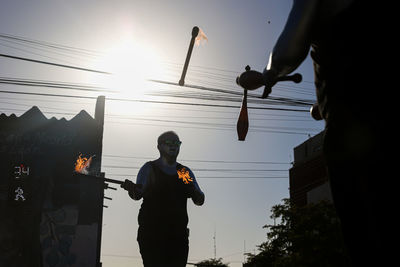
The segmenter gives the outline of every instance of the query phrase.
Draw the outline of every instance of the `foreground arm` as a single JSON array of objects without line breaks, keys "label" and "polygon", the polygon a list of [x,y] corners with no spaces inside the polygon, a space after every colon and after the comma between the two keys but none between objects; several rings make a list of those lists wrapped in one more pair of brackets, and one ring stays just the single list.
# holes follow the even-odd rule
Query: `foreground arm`
[{"label": "foreground arm", "polygon": [[270,92],[273,85],[275,85],[277,78],[285,76],[293,71],[303,62],[307,55],[310,48],[312,28],[315,21],[319,0],[295,0],[285,26],[275,45],[269,58],[269,62],[263,73],[267,85],[264,91],[263,97],[266,97]]}]

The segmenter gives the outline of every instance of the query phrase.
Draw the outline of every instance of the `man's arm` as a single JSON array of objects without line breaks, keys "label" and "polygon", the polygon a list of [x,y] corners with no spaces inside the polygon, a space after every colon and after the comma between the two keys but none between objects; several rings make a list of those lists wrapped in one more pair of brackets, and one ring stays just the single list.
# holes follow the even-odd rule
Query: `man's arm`
[{"label": "man's arm", "polygon": [[132,199],[136,200],[140,200],[143,196],[144,195],[148,185],[148,177],[151,173],[151,164],[147,161],[140,169],[137,175],[136,181],[136,185],[131,186],[131,190],[128,190],[129,195]]},{"label": "man's arm", "polygon": [[192,200],[194,204],[199,206],[203,205],[205,200],[205,196],[201,189],[200,188],[194,175],[192,171],[189,168],[189,174],[190,176],[193,180],[193,188],[194,186],[191,196]]},{"label": "man's arm", "polygon": [[295,0],[285,26],[274,47],[269,59],[268,64],[264,71],[264,76],[267,85],[265,90],[270,89],[276,83],[276,79],[292,72],[303,62],[307,55],[310,47],[312,30],[317,14],[319,0]]}]

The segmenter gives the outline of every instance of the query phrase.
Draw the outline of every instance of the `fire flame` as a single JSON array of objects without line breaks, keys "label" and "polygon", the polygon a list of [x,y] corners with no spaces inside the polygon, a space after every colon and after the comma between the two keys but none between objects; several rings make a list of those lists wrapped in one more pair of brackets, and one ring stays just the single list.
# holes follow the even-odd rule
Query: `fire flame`
[{"label": "fire flame", "polygon": [[86,174],[86,176],[89,172],[88,168],[89,169],[92,159],[93,156],[88,157],[90,158],[82,157],[82,154],[80,154],[77,159],[75,165],[75,171],[82,174]]},{"label": "fire flame", "polygon": [[178,176],[179,179],[183,179],[181,180],[186,184],[190,184],[188,183],[193,182],[193,179],[190,177],[189,172],[189,171],[184,168],[180,169],[182,170],[177,170]]},{"label": "fire flame", "polygon": [[195,43],[198,47],[202,41],[207,41],[208,43],[208,39],[204,32],[203,33],[202,29],[199,28],[199,32],[196,38],[195,39]]}]

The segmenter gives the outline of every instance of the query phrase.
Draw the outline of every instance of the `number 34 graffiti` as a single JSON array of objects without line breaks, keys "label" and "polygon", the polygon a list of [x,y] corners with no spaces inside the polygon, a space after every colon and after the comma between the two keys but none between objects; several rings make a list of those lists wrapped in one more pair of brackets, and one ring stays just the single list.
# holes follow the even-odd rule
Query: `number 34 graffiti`
[{"label": "number 34 graffiti", "polygon": [[23,164],[16,164],[18,165],[14,165],[11,177],[10,192],[9,197],[10,195],[10,200],[12,200],[16,202],[24,202],[28,199],[29,193],[30,182],[29,179],[30,171],[30,167]]}]

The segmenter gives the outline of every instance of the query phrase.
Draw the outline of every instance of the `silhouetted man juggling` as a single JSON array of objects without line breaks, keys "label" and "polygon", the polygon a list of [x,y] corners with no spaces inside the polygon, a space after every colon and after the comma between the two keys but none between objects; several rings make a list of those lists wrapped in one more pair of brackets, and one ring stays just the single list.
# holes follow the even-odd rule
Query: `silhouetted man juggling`
[{"label": "silhouetted man juggling", "polygon": [[141,168],[137,176],[136,184],[126,179],[122,187],[128,191],[131,198],[135,200],[143,199],[138,218],[139,226],[137,238],[139,245],[144,267],[185,267],[187,262],[188,252],[189,247],[188,244],[189,228],[188,230],[187,198],[191,198],[196,205],[203,205],[205,197],[198,184],[193,173],[188,167],[184,166],[176,161],[178,155],[180,150],[181,141],[176,133],[171,130],[160,135],[157,142],[157,147],[160,153],[159,159],[145,163]]},{"label": "silhouetted man juggling", "polygon": [[344,0],[294,0],[287,22],[273,49],[267,66],[259,77],[265,86],[262,97],[266,98],[271,92],[271,88],[283,77],[295,70],[303,61],[311,49],[311,57],[313,61],[318,107],[313,113],[313,118],[323,118],[326,123],[324,141],[324,153],[335,207],[340,218],[345,241],[354,266],[388,266],[382,263],[393,253],[388,253],[383,237],[388,235],[384,233],[390,229],[379,214],[386,214],[382,210],[393,202],[388,200],[386,177],[393,177],[394,172],[389,171],[392,166],[388,163],[389,157],[386,149],[395,144],[396,140],[388,138],[390,122],[390,116],[387,91],[383,83],[386,79],[393,80],[386,74],[394,51],[389,48],[390,31],[383,30],[390,27],[382,10],[388,11],[390,7],[386,4],[370,1]]}]

